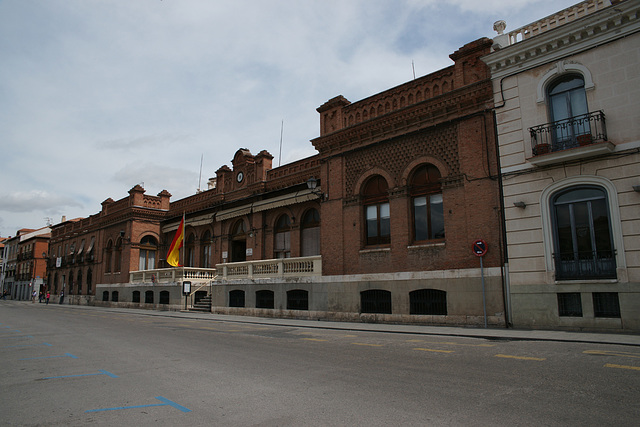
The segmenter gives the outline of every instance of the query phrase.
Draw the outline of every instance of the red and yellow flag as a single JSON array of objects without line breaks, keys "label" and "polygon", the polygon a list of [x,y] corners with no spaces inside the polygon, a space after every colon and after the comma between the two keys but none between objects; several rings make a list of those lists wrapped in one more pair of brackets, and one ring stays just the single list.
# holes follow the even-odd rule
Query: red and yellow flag
[{"label": "red and yellow flag", "polygon": [[174,267],[180,266],[179,262],[180,254],[180,249],[182,248],[184,239],[184,219],[185,221],[184,214],[175,236],[171,244],[167,257],[167,263]]}]

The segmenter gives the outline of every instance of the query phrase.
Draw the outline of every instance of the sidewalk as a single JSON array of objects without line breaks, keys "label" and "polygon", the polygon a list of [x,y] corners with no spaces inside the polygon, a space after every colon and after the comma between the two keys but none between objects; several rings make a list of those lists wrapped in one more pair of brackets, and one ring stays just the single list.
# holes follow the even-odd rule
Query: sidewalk
[{"label": "sidewalk", "polygon": [[[139,315],[195,319],[206,321],[227,322],[268,325],[274,326],[377,332],[440,336],[451,336],[497,340],[553,341],[626,345],[640,347],[640,334],[583,332],[577,332],[546,330],[532,330],[497,328],[481,328],[442,326],[432,326],[345,322],[322,321],[318,320],[252,317],[246,316],[222,315],[208,313],[177,311],[163,311],[128,308],[115,308],[69,305],[49,304],[55,309],[62,308],[82,310],[96,310],[126,313],[134,313]],[[35,308],[42,304],[32,304],[28,301],[5,301],[10,304],[23,304]]]}]

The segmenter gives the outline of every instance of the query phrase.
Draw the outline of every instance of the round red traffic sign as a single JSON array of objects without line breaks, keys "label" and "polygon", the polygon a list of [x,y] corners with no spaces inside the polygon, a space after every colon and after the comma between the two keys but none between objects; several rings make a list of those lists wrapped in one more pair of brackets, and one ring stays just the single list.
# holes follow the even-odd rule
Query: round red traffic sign
[{"label": "round red traffic sign", "polygon": [[484,256],[487,252],[488,247],[485,241],[481,239],[477,239],[479,240],[474,241],[472,245],[473,254],[479,257],[480,257]]}]

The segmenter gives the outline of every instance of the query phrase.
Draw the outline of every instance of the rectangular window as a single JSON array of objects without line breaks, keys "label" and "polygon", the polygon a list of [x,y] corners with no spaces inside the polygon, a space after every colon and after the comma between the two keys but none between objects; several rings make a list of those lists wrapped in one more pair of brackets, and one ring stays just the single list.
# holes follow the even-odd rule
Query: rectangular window
[{"label": "rectangular window", "polygon": [[444,228],[443,199],[442,194],[431,194],[433,195],[414,197],[414,216],[415,238],[416,241],[436,239],[443,239],[445,236]]},{"label": "rectangular window", "polygon": [[389,203],[383,203],[381,204],[366,206],[367,241],[367,244],[372,244],[389,243],[390,239],[390,208]]},{"label": "rectangular window", "polygon": [[582,312],[581,293],[557,293],[558,305],[558,310],[559,316],[564,317],[582,317]]},{"label": "rectangular window", "polygon": [[621,318],[618,294],[614,292],[596,292],[592,294],[593,298],[594,313],[594,317]]}]

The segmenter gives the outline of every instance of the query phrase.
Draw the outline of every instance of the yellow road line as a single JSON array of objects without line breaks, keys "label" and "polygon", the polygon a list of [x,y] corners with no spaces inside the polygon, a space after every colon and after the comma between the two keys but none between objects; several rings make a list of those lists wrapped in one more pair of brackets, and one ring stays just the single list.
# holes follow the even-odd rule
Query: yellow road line
[{"label": "yellow road line", "polygon": [[640,371],[640,367],[634,366],[621,365],[613,364],[605,364],[604,367],[611,368],[615,368],[632,370],[636,370]]},{"label": "yellow road line", "polygon": [[326,339],[310,338],[302,338],[302,340],[313,341],[319,342],[323,342],[327,341]]},{"label": "yellow road line", "polygon": [[522,360],[542,361],[546,360],[546,358],[529,357],[521,356],[517,356],[500,354],[496,354],[494,357],[506,358]]},{"label": "yellow road line", "polygon": [[640,358],[640,354],[636,353],[622,352],[617,351],[595,350],[587,350],[582,353],[586,354],[603,355],[612,356],[625,357],[632,358]]},{"label": "yellow road line", "polygon": [[449,350],[441,350],[422,348],[414,348],[414,350],[425,351],[429,352],[448,353],[452,353],[455,351]]},{"label": "yellow road line", "polygon": [[411,339],[413,340],[407,340],[407,342],[426,343],[431,344],[452,345],[461,346],[482,347],[493,347],[496,345],[494,344],[470,344],[451,342],[431,341],[427,341],[415,339]]},{"label": "yellow road line", "polygon": [[366,346],[377,347],[381,347],[384,345],[380,344],[376,344],[360,343],[352,343],[353,345]]}]

